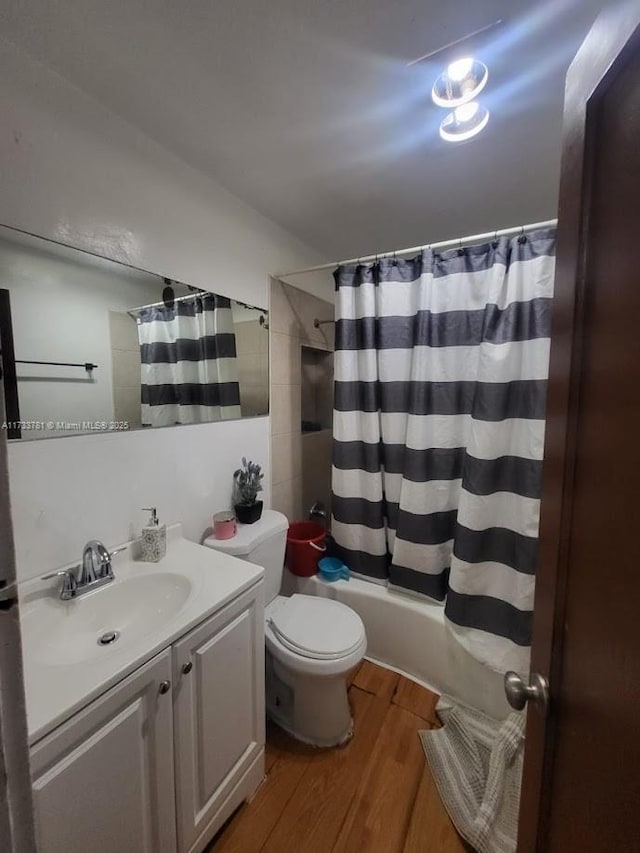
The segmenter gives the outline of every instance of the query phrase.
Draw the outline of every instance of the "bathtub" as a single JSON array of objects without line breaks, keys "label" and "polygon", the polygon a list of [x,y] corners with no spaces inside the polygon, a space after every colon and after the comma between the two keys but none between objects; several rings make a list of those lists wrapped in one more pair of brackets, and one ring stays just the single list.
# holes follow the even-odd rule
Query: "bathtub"
[{"label": "bathtub", "polygon": [[460,645],[446,628],[443,607],[418,600],[381,585],[355,578],[328,583],[317,576],[309,578],[294,578],[285,568],[287,593],[297,592],[333,598],[353,608],[363,620],[367,635],[367,658],[403,674],[439,694],[445,693],[497,719],[504,719],[510,710],[505,698],[501,674],[490,669],[472,657]]}]

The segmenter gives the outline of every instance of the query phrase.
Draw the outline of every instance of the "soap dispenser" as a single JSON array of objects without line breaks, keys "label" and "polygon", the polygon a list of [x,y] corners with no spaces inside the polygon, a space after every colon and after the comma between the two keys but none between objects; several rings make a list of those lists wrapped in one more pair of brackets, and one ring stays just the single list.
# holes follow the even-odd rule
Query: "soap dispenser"
[{"label": "soap dispenser", "polygon": [[166,525],[160,525],[158,519],[156,507],[151,507],[142,509],[151,513],[147,524],[142,531],[142,550],[141,559],[146,562],[157,562],[165,556],[166,550]]}]

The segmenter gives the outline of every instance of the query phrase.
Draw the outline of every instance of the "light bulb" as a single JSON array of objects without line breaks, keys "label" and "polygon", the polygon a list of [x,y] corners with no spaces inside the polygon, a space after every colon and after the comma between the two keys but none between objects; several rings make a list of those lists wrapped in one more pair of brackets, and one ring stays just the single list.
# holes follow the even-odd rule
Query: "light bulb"
[{"label": "light bulb", "polygon": [[456,108],[454,111],[455,118],[458,123],[466,123],[473,119],[479,108],[479,103],[476,101],[472,101]]},{"label": "light bulb", "polygon": [[447,75],[452,81],[459,82],[463,80],[468,75],[472,69],[474,61],[473,57],[464,57],[449,64],[446,71]]},{"label": "light bulb", "polygon": [[446,116],[440,125],[439,132],[441,138],[448,142],[460,142],[468,140],[480,133],[487,124],[489,119],[489,113],[487,109],[481,106],[476,101],[458,108]]},{"label": "light bulb", "polygon": [[474,100],[485,87],[488,77],[488,70],[485,64],[478,60],[468,57],[451,62],[445,71],[439,75],[433,85],[431,94],[433,102],[438,106],[445,108],[452,109]]}]

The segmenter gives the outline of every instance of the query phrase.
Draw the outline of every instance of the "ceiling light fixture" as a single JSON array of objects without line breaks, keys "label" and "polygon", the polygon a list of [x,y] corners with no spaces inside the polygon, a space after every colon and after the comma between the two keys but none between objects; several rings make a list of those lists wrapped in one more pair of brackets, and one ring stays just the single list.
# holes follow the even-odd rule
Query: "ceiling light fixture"
[{"label": "ceiling light fixture", "polygon": [[450,80],[457,82],[461,82],[472,70],[474,61],[472,57],[467,57],[454,61],[448,65],[446,73]]},{"label": "ceiling light fixture", "polygon": [[479,104],[477,101],[473,101],[456,108],[454,111],[455,120],[460,124],[470,122],[479,110]]},{"label": "ceiling light fixture", "polygon": [[445,71],[439,75],[432,88],[432,100],[437,106],[445,108],[455,108],[475,99],[484,88],[488,79],[488,69],[484,63],[471,57],[463,57],[450,63]]},{"label": "ceiling light fixture", "polygon": [[439,132],[442,139],[449,142],[460,142],[468,140],[480,133],[487,124],[489,119],[489,111],[477,102],[470,102],[460,106],[446,116],[440,125]]}]

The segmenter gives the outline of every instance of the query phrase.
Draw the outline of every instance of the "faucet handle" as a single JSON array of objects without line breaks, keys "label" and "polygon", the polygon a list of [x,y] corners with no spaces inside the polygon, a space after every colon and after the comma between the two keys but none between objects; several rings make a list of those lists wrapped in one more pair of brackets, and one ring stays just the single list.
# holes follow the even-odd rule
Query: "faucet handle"
[{"label": "faucet handle", "polygon": [[110,559],[112,559],[117,554],[127,550],[128,546],[129,545],[123,545],[108,552],[109,558]]},{"label": "faucet handle", "polygon": [[[70,569],[66,570],[59,570],[41,577],[41,580],[47,580],[59,577],[64,578],[60,594],[61,599],[66,600],[75,597],[77,589],[77,581],[74,569]],[[76,571],[80,567],[75,567]]]}]

